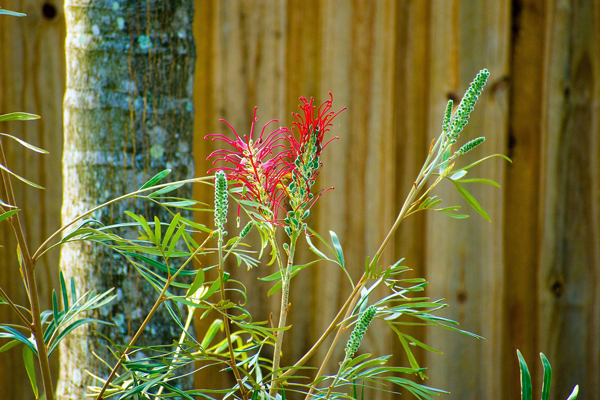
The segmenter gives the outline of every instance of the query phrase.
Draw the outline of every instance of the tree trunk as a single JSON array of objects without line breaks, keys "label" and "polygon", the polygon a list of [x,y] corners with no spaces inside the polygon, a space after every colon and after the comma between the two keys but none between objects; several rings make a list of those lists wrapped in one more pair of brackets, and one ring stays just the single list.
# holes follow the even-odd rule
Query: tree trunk
[{"label": "tree trunk", "polygon": [[[149,1],[128,0],[112,1],[67,0],[65,7],[67,26],[67,87],[64,103],[64,145],[63,162],[64,200],[62,212],[63,224],[89,209],[108,200],[137,189],[159,171],[172,168],[171,180],[191,178],[194,170],[192,152],[193,108],[192,96],[195,49],[192,33],[193,0]],[[106,378],[108,371],[95,357],[94,352],[113,366],[117,360],[105,349],[108,343],[97,334],[101,333],[119,344],[128,343],[147,314],[158,295],[125,259],[96,244],[77,242],[63,247],[61,254],[61,267],[67,279],[74,277],[80,294],[89,290],[104,291],[114,286],[119,297],[100,312],[98,317],[113,322],[114,326],[83,326],[61,344],[60,374],[57,392],[60,399],[84,399],[88,385],[102,385],[89,376],[85,370]],[[165,223],[165,213],[147,203],[136,200],[115,204],[94,214],[94,218],[105,224],[132,222],[123,215],[125,209],[152,219],[155,214]],[[170,344],[181,334],[164,308],[156,314],[136,345]],[[191,187],[187,186],[176,194],[181,197],[191,197]]]}]

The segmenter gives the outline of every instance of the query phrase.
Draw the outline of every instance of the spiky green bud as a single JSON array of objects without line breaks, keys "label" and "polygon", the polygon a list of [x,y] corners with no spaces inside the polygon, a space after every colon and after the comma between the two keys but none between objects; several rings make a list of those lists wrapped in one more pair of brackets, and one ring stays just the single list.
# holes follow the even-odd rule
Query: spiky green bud
[{"label": "spiky green bud", "polygon": [[482,69],[477,75],[468,88],[459,105],[452,117],[450,129],[453,137],[458,137],[458,136],[468,122],[470,114],[473,110],[478,98],[481,94],[484,87],[489,76],[487,69]]},{"label": "spiky green bud", "polygon": [[358,320],[351,334],[349,339],[345,350],[347,358],[352,358],[358,349],[367,330],[372,320],[376,314],[377,308],[373,305],[364,311]]},{"label": "spiky green bud", "polygon": [[447,105],[443,121],[443,128],[442,126],[443,131],[447,134],[449,134],[450,122],[452,112],[453,102],[452,100],[449,100],[447,104]]},{"label": "spiky green bud", "polygon": [[246,225],[242,230],[240,234],[240,238],[242,239],[246,237],[252,228],[254,224],[253,221],[249,221]]},{"label": "spiky green bud", "polygon": [[468,142],[461,147],[459,149],[456,153],[457,155],[461,155],[466,153],[479,145],[485,141],[485,137],[479,137]]},{"label": "spiky green bud", "polygon": [[215,207],[214,211],[215,225],[218,231],[222,232],[223,236],[225,233],[224,226],[227,221],[228,203],[227,183],[227,179],[225,174],[221,169],[216,173],[215,180]]}]

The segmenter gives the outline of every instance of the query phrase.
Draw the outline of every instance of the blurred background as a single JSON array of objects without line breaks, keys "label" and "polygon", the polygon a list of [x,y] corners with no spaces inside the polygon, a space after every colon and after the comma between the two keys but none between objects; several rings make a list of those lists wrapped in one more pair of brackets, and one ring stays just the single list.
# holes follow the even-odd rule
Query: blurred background
[{"label": "blurred background", "polygon": [[[413,277],[426,277],[430,283],[425,294],[434,299],[443,298],[450,306],[439,314],[460,322],[460,327],[487,338],[483,341],[440,329],[413,328],[409,333],[444,354],[416,352],[422,365],[428,367],[428,385],[450,391],[449,399],[491,399],[518,398],[520,391],[516,349],[520,349],[528,363],[537,393],[542,383],[538,352],[545,352],[554,369],[552,399],[565,399],[575,384],[580,384],[580,399],[599,398],[600,377],[600,0],[352,0],[223,1],[196,0],[194,27],[198,55],[195,78],[195,155],[197,176],[210,169],[205,160],[215,144],[202,139],[208,133],[226,132],[221,117],[243,132],[250,127],[254,106],[258,106],[259,126],[274,118],[289,127],[300,96],[313,97],[318,105],[333,92],[335,109],[348,108],[335,119],[331,134],[340,137],[325,150],[318,187],[336,187],[321,198],[309,221],[322,235],[333,229],[340,237],[351,274],[359,278],[367,256],[373,255],[393,222],[427,154],[431,140],[439,134],[447,99],[458,101],[479,69],[487,68],[492,76],[460,140],[484,136],[487,140],[470,159],[493,153],[507,154],[513,164],[494,158],[470,172],[474,176],[495,179],[503,188],[471,183],[469,189],[492,218],[490,224],[469,208],[451,185],[441,184],[435,193],[448,205],[460,204],[472,217],[458,221],[439,214],[418,214],[406,220],[385,255],[388,262],[404,257]],[[28,239],[37,246],[60,226],[61,199],[62,106],[65,78],[63,3],[58,0],[2,0],[0,7],[29,14],[27,18],[3,18],[0,22],[0,113],[23,111],[42,115],[38,122],[1,125],[1,129],[51,151],[48,156],[12,151],[9,162],[12,169],[47,188],[43,193],[19,185]],[[317,265],[292,281],[290,349],[283,364],[303,354],[323,331],[347,294],[348,284],[342,272],[331,266]],[[14,349],[0,355],[0,400],[33,398],[19,352]],[[9,224],[0,224],[0,286],[17,297],[22,288]],[[378,355],[403,353],[400,343],[383,330],[371,329],[364,350]],[[38,275],[49,309],[52,287],[58,287],[58,251],[40,261]],[[269,275],[272,271],[250,270],[247,280],[249,295],[265,288],[254,277]],[[263,317],[279,300],[255,300],[247,307]],[[0,321],[13,319],[8,308],[1,308]],[[196,192],[197,199],[210,201],[211,193]],[[198,376],[196,381],[217,381],[220,377]],[[310,258],[306,248],[299,257]]]}]

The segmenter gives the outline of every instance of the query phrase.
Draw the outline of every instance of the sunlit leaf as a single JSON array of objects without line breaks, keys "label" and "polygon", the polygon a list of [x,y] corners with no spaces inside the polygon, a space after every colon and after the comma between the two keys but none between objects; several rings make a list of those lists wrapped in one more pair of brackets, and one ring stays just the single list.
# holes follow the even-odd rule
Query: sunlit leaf
[{"label": "sunlit leaf", "polygon": [[189,297],[193,296],[197,291],[204,283],[205,277],[204,271],[201,269],[199,269],[194,280],[187,293],[186,296]]},{"label": "sunlit leaf", "polygon": [[20,209],[15,209],[4,213],[0,215],[0,222],[12,216],[20,211]]},{"label": "sunlit leaf", "polygon": [[471,206],[471,207],[483,217],[490,222],[491,222],[489,215],[485,211],[470,193],[465,189],[461,185],[454,181],[452,181],[456,189]]},{"label": "sunlit leaf", "polygon": [[16,141],[25,147],[36,152],[43,154],[50,154],[46,150],[39,148],[24,141],[14,136],[4,133],[0,133],[0,135],[11,138],[12,139]]},{"label": "sunlit leaf", "polygon": [[32,182],[23,177],[20,176],[16,174],[10,170],[5,166],[1,164],[0,165],[0,169],[1,169],[7,172],[15,177],[28,185],[29,185],[38,189],[40,189],[44,190],[44,188],[43,187]]},{"label": "sunlit leaf", "polygon": [[30,341],[22,334],[16,330],[10,327],[2,325],[0,325],[0,329],[4,330],[9,333],[0,333],[0,337],[7,338],[9,338],[17,340],[23,343],[31,349],[37,357],[37,350],[31,341]]},{"label": "sunlit leaf", "polygon": [[540,357],[542,362],[544,372],[543,376],[542,395],[541,400],[549,400],[551,380],[552,378],[552,371],[551,366],[548,360],[543,353],[540,353]]},{"label": "sunlit leaf", "polygon": [[521,400],[532,400],[532,389],[530,373],[529,373],[527,365],[519,350],[517,350],[518,359],[520,368],[521,395]]},{"label": "sunlit leaf", "polygon": [[156,183],[158,182],[171,173],[171,169],[167,169],[160,172],[139,188],[141,189],[139,190],[145,189],[152,186]]},{"label": "sunlit leaf", "polygon": [[52,342],[48,349],[48,355],[50,355],[57,347],[62,340],[66,336],[71,332],[80,326],[89,323],[99,323],[107,325],[113,325],[112,323],[92,318],[83,318],[76,321],[71,324],[61,331]]},{"label": "sunlit leaf", "polygon": [[344,268],[345,264],[344,256],[343,253],[340,242],[337,236],[334,231],[329,231],[335,251],[335,253],[341,267]]},{"label": "sunlit leaf", "polygon": [[19,344],[19,341],[17,340],[12,340],[0,347],[0,353],[1,353],[10,349]]},{"label": "sunlit leaf", "polygon": [[465,183],[484,183],[489,184],[496,187],[500,188],[501,186],[496,182],[490,179],[480,178],[474,178],[470,179],[462,179],[458,182]]},{"label": "sunlit leaf", "polygon": [[38,391],[34,359],[34,354],[28,347],[24,346],[23,349],[23,359],[27,374],[33,390],[35,398],[38,399]]},{"label": "sunlit leaf", "polygon": [[[15,113],[3,114],[5,115],[0,115],[0,122],[6,121],[19,120],[31,120],[38,119],[41,117],[40,116],[33,114],[21,112],[13,112]],[[14,13],[13,11],[4,10],[0,9],[0,14]],[[17,16],[25,16],[25,14],[21,14]],[[15,13],[16,14],[20,14],[21,13]]]}]

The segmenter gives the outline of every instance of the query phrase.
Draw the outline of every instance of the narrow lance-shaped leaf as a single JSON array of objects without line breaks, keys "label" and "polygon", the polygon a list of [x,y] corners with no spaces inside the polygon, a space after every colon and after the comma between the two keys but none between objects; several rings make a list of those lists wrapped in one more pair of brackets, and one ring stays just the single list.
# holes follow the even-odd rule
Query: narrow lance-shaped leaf
[{"label": "narrow lance-shaped leaf", "polygon": [[[64,275],[62,271],[60,271],[59,274],[60,284],[63,301],[64,309],[65,311],[69,310],[69,302],[67,292],[66,281],[65,283]],[[74,302],[77,299],[73,299]]]},{"label": "narrow lance-shaped leaf", "polygon": [[532,388],[530,374],[526,363],[519,350],[517,352],[520,368],[521,395],[521,400],[532,400]]},{"label": "narrow lance-shaped leaf", "polygon": [[[39,119],[40,116],[33,114],[22,112],[16,112],[7,114],[0,115],[0,122],[6,121],[19,120],[28,120]],[[7,14],[11,13],[10,15],[20,14],[19,16],[25,16],[25,14],[17,13],[11,11],[5,10],[0,10],[0,14]]]},{"label": "narrow lance-shaped leaf", "polygon": [[27,374],[33,390],[35,398],[38,399],[38,391],[34,359],[34,354],[28,347],[24,346],[23,349],[23,359]]},{"label": "narrow lance-shaped leaf", "polygon": [[16,209],[4,213],[0,215],[0,222],[3,221],[8,218],[14,215],[18,212],[20,211],[20,209]]},{"label": "narrow lance-shaped leaf", "polygon": [[156,183],[158,182],[168,175],[171,171],[169,168],[158,173],[152,178],[150,180],[140,187],[140,190],[145,189],[152,186]]},{"label": "narrow lance-shaped leaf", "polygon": [[0,333],[0,338],[11,338],[19,341],[29,347],[34,353],[37,357],[37,350],[33,344],[22,334],[13,328],[6,326],[0,325],[0,329],[1,329],[9,333]]},{"label": "narrow lance-shaped leaf", "polygon": [[540,353],[540,357],[542,361],[544,373],[543,376],[542,397],[540,398],[543,400],[548,400],[549,398],[552,373],[551,365],[546,357],[543,353]]},{"label": "narrow lance-shaped leaf", "polygon": [[481,206],[469,192],[456,182],[452,181],[456,189],[476,212],[477,212],[483,217],[490,222],[492,221],[489,216]]},{"label": "narrow lance-shaped leaf", "polygon": [[329,231],[335,251],[335,253],[339,262],[341,267],[344,268],[345,264],[344,256],[340,242],[335,232],[331,231]]},{"label": "narrow lance-shaped leaf", "polygon": [[25,147],[36,152],[43,154],[48,154],[48,151],[45,150],[30,144],[14,136],[4,133],[0,133],[0,135],[10,138],[16,141]]},{"label": "narrow lance-shaped leaf", "polygon": [[23,182],[35,188],[44,190],[44,188],[43,187],[32,182],[23,177],[20,176],[16,174],[10,170],[5,166],[1,164],[0,165],[0,169],[1,169],[7,172]]}]

